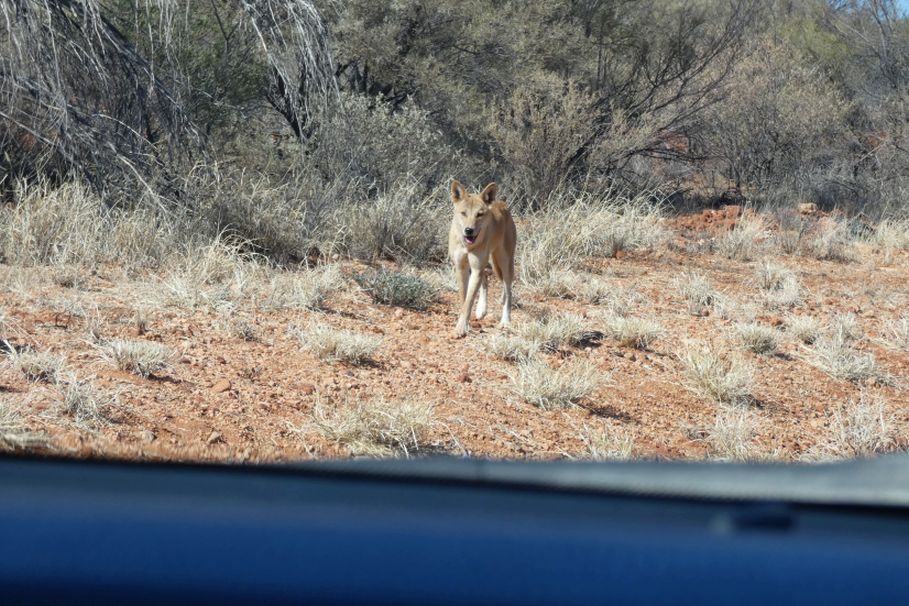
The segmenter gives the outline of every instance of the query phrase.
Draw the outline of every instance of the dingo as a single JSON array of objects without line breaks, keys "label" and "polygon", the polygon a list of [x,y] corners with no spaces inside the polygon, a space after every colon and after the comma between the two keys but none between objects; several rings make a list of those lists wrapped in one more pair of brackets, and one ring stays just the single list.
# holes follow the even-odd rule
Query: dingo
[{"label": "dingo", "polygon": [[451,192],[454,212],[449,235],[449,254],[458,277],[461,308],[455,335],[461,338],[467,334],[469,327],[469,318],[476,294],[479,289],[476,318],[481,320],[487,312],[487,266],[490,262],[496,274],[503,282],[501,327],[509,326],[514,274],[514,259],[517,236],[516,226],[504,202],[496,200],[497,186],[491,182],[480,194],[468,194],[463,186],[457,181],[452,181]]}]

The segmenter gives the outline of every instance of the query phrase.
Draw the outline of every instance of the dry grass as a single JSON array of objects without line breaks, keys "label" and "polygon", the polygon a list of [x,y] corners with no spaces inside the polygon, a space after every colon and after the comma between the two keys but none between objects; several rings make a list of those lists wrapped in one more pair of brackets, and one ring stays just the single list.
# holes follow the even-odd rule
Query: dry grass
[{"label": "dry grass", "polygon": [[315,355],[323,361],[335,362],[339,361],[357,365],[373,363],[375,353],[381,343],[380,338],[351,331],[335,329],[319,323],[312,323],[305,329],[295,331],[295,335],[298,339],[303,349]]},{"label": "dry grass", "polygon": [[736,223],[734,228],[718,237],[716,241],[716,251],[725,258],[741,261],[750,261],[760,254],[769,238],[768,228],[764,219],[759,215],[751,213],[745,213]]},{"label": "dry grass", "polygon": [[778,331],[774,328],[756,323],[745,323],[735,325],[733,329],[737,342],[746,350],[756,354],[767,355],[777,352],[779,348],[780,335]]},{"label": "dry grass", "polygon": [[771,262],[763,261],[756,269],[756,281],[763,294],[765,304],[768,308],[775,309],[792,307],[801,303],[801,287],[797,276],[792,270],[775,264]]},{"label": "dry grass", "polygon": [[11,402],[0,400],[0,451],[15,451],[33,448],[44,443],[43,437],[29,429],[18,407],[13,406]]},{"label": "dry grass", "polygon": [[856,315],[851,312],[842,313],[838,312],[831,317],[830,324],[830,328],[831,338],[839,342],[848,344],[853,343],[861,339],[863,335],[863,331]]},{"label": "dry grass", "polygon": [[679,358],[682,363],[685,377],[685,386],[700,397],[722,404],[742,404],[750,399],[754,381],[754,369],[744,358],[736,354],[721,352],[710,344],[697,345],[689,343]]},{"label": "dry grass", "polygon": [[371,456],[375,457],[402,456],[408,457],[425,448],[428,433],[434,424],[434,411],[430,404],[415,402],[392,402],[378,400],[369,402],[347,402],[329,409],[319,400],[313,407],[313,423],[317,431],[330,440],[345,447],[353,456]]},{"label": "dry grass", "polygon": [[709,278],[705,274],[687,272],[676,281],[676,287],[685,301],[689,314],[697,316],[707,315],[710,311],[721,299],[721,295],[717,292]]},{"label": "dry grass", "polygon": [[162,344],[149,341],[115,339],[105,343],[102,347],[103,357],[119,369],[144,377],[160,374],[172,366],[175,356],[172,350]]},{"label": "dry grass", "polygon": [[522,237],[518,251],[521,281],[532,289],[541,287],[559,273],[580,269],[589,257],[613,257],[619,250],[634,250],[657,247],[665,241],[667,232],[662,222],[662,209],[647,193],[631,198],[610,194],[603,198],[567,196],[564,200],[552,202],[545,211],[533,215]]},{"label": "dry grass", "polygon": [[504,333],[496,333],[488,339],[487,344],[488,350],[498,358],[513,362],[527,359],[540,350],[540,343],[529,338],[523,336]]},{"label": "dry grass", "polygon": [[533,285],[536,291],[545,296],[582,301],[591,304],[598,304],[607,300],[613,292],[613,287],[594,274],[587,272],[580,272],[569,270],[554,269],[553,271],[540,277]]},{"label": "dry grass", "polygon": [[550,314],[537,319],[519,324],[515,330],[516,335],[524,340],[538,344],[539,348],[552,352],[568,346],[579,346],[598,340],[603,335],[591,329],[588,321],[576,314],[570,313]]},{"label": "dry grass", "polygon": [[891,452],[897,448],[897,434],[892,417],[886,413],[884,399],[862,392],[857,400],[852,400],[833,412],[832,434],[829,443],[822,447],[822,453],[837,458],[867,457]]},{"label": "dry grass", "polygon": [[65,356],[44,352],[27,350],[20,352],[10,352],[10,362],[13,368],[21,372],[30,381],[54,384],[59,381],[65,365]]},{"label": "dry grass", "polygon": [[544,409],[564,408],[577,405],[585,398],[590,396],[604,381],[603,373],[587,360],[575,360],[565,363],[561,368],[555,369],[542,360],[534,358],[518,361],[517,372],[512,374],[513,390],[524,401]]},{"label": "dry grass", "polygon": [[72,417],[77,425],[91,427],[96,427],[108,424],[110,420],[110,414],[113,403],[113,399],[95,387],[90,380],[78,380],[74,377],[68,379],[63,382],[61,409],[64,413]]},{"label": "dry grass", "polygon": [[333,265],[327,265],[315,269],[292,272],[278,272],[269,279],[264,297],[261,302],[262,307],[269,310],[294,309],[325,310],[329,296],[344,287],[344,278],[337,266]]},{"label": "dry grass", "polygon": [[375,303],[419,310],[425,310],[436,301],[438,293],[437,289],[420,277],[410,273],[379,269],[355,275],[354,279],[363,290],[367,292]]},{"label": "dry grass", "polygon": [[815,343],[822,333],[822,327],[820,321],[811,316],[804,316],[788,315],[785,320],[786,332],[794,338],[802,343],[809,344]]},{"label": "dry grass", "polygon": [[855,259],[854,242],[849,232],[848,225],[843,221],[826,218],[820,219],[806,237],[801,250],[805,254],[816,259],[840,262],[849,262]]},{"label": "dry grass", "polygon": [[909,316],[902,316],[897,320],[890,320],[885,323],[882,330],[882,342],[888,347],[894,350],[909,353]]},{"label": "dry grass", "polygon": [[872,244],[883,251],[885,259],[889,262],[893,256],[893,252],[897,250],[909,250],[909,218],[898,219],[892,218],[881,221],[876,227],[870,239]]},{"label": "dry grass", "polygon": [[615,341],[620,345],[626,347],[632,347],[643,350],[648,350],[654,341],[664,336],[666,332],[661,325],[652,319],[644,318],[636,318],[611,314],[605,319],[606,336]]},{"label": "dry grass", "polygon": [[754,414],[749,410],[738,407],[723,407],[715,416],[713,425],[705,430],[700,438],[708,448],[708,457],[728,461],[746,461],[758,458],[755,446],[753,441],[756,433],[756,423]]},{"label": "dry grass", "polygon": [[579,436],[585,448],[583,458],[597,461],[620,460],[627,460],[633,458],[635,443],[635,439],[632,433],[625,430],[610,428],[605,422],[601,427],[595,428],[585,424],[581,429]]},{"label": "dry grass", "polygon": [[191,243],[185,246],[183,250],[172,256],[167,265],[160,291],[155,293],[165,304],[183,308],[194,308],[203,307],[216,308],[229,301],[241,298],[251,291],[251,275],[256,268],[254,257],[243,252],[248,243],[228,241],[217,239],[207,244],[198,247]]},{"label": "dry grass", "polygon": [[885,376],[878,368],[873,353],[859,351],[852,346],[851,341],[846,340],[834,333],[817,341],[807,354],[807,361],[827,374],[835,378],[857,383],[874,379],[884,380]]}]

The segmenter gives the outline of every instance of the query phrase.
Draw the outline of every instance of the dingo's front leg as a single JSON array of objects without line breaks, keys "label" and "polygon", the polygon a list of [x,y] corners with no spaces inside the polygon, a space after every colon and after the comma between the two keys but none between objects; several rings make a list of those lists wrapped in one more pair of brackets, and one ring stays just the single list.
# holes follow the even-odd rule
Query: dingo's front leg
[{"label": "dingo's front leg", "polygon": [[485,269],[481,271],[481,279],[478,292],[479,294],[477,301],[475,317],[478,321],[485,317],[487,310],[488,286],[488,275]]},{"label": "dingo's front leg", "polygon": [[456,328],[456,337],[462,337],[467,334],[469,327],[469,317],[478,290],[482,279],[482,273],[488,261],[486,258],[481,259],[472,254],[468,254],[468,258],[470,269],[470,274],[465,296]]}]

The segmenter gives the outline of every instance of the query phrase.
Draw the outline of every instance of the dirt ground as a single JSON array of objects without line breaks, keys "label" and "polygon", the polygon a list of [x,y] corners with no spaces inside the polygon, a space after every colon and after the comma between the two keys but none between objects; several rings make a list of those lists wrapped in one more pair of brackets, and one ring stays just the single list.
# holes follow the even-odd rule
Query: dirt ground
[{"label": "dirt ground", "polygon": [[[60,286],[53,277],[59,269],[0,266],[0,305],[7,310],[10,344],[64,354],[67,370],[117,399],[108,423],[83,428],[59,411],[60,387],[30,381],[0,358],[0,398],[22,410],[29,428],[48,439],[38,450],[70,456],[165,460],[274,461],[350,456],[348,450],[312,428],[312,410],[317,400],[329,408],[382,397],[390,405],[407,400],[433,403],[436,418],[424,443],[425,452],[477,457],[545,459],[588,456],[583,428],[618,430],[634,437],[634,456],[648,458],[703,458],[709,454],[702,435],[714,425],[718,407],[685,388],[679,353],[687,340],[729,343],[733,319],[690,315],[675,280],[685,271],[703,271],[721,291],[744,307],[753,304],[757,322],[782,327],[787,311],[763,307],[753,277],[757,262],[730,261],[708,251],[712,223],[728,227],[725,221],[700,222],[689,218],[674,220],[674,242],[655,251],[625,253],[595,262],[595,271],[616,288],[634,286],[649,302],[637,312],[655,318],[668,332],[646,352],[609,342],[546,354],[554,367],[576,358],[588,358],[601,372],[605,382],[582,406],[546,411],[520,400],[512,390],[513,365],[489,354],[488,339],[497,333],[499,284],[491,281],[491,313],[463,339],[453,339],[456,294],[446,290],[426,312],[376,305],[353,282],[329,299],[326,312],[257,309],[252,302],[243,303],[232,313],[251,322],[256,340],[239,338],[218,311],[148,304],[149,293],[160,287],[155,275],[126,276],[115,267],[83,271],[76,286]],[[887,347],[880,339],[883,324],[905,312],[909,295],[909,254],[900,250],[886,257],[865,246],[856,261],[845,263],[767,253],[764,257],[797,272],[805,301],[788,312],[826,320],[838,312],[854,312],[864,333],[857,347],[873,353],[879,366],[892,380],[856,384],[832,378],[805,360],[808,346],[786,337],[778,355],[742,354],[756,366],[756,384],[750,406],[755,420],[755,450],[775,459],[801,460],[831,441],[836,409],[862,393],[882,397],[898,436],[909,430],[909,355]],[[375,364],[362,366],[324,362],[303,350],[288,328],[312,321],[382,337]],[[163,342],[175,352],[175,363],[166,372],[146,378],[118,370],[102,358],[88,334],[91,326],[106,338],[118,337]],[[598,306],[541,296],[517,283],[515,324],[543,312],[568,310],[584,315],[595,329],[601,316]],[[341,262],[345,275],[364,269],[361,263]],[[146,317],[144,330],[136,323],[137,309]]]}]

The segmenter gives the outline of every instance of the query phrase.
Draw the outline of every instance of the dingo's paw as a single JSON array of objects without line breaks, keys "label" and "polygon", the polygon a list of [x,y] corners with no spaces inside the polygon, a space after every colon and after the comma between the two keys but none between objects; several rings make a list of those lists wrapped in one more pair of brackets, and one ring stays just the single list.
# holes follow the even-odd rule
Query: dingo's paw
[{"label": "dingo's paw", "polygon": [[460,338],[464,337],[468,334],[469,326],[465,320],[464,322],[458,322],[455,331],[455,337]]}]

